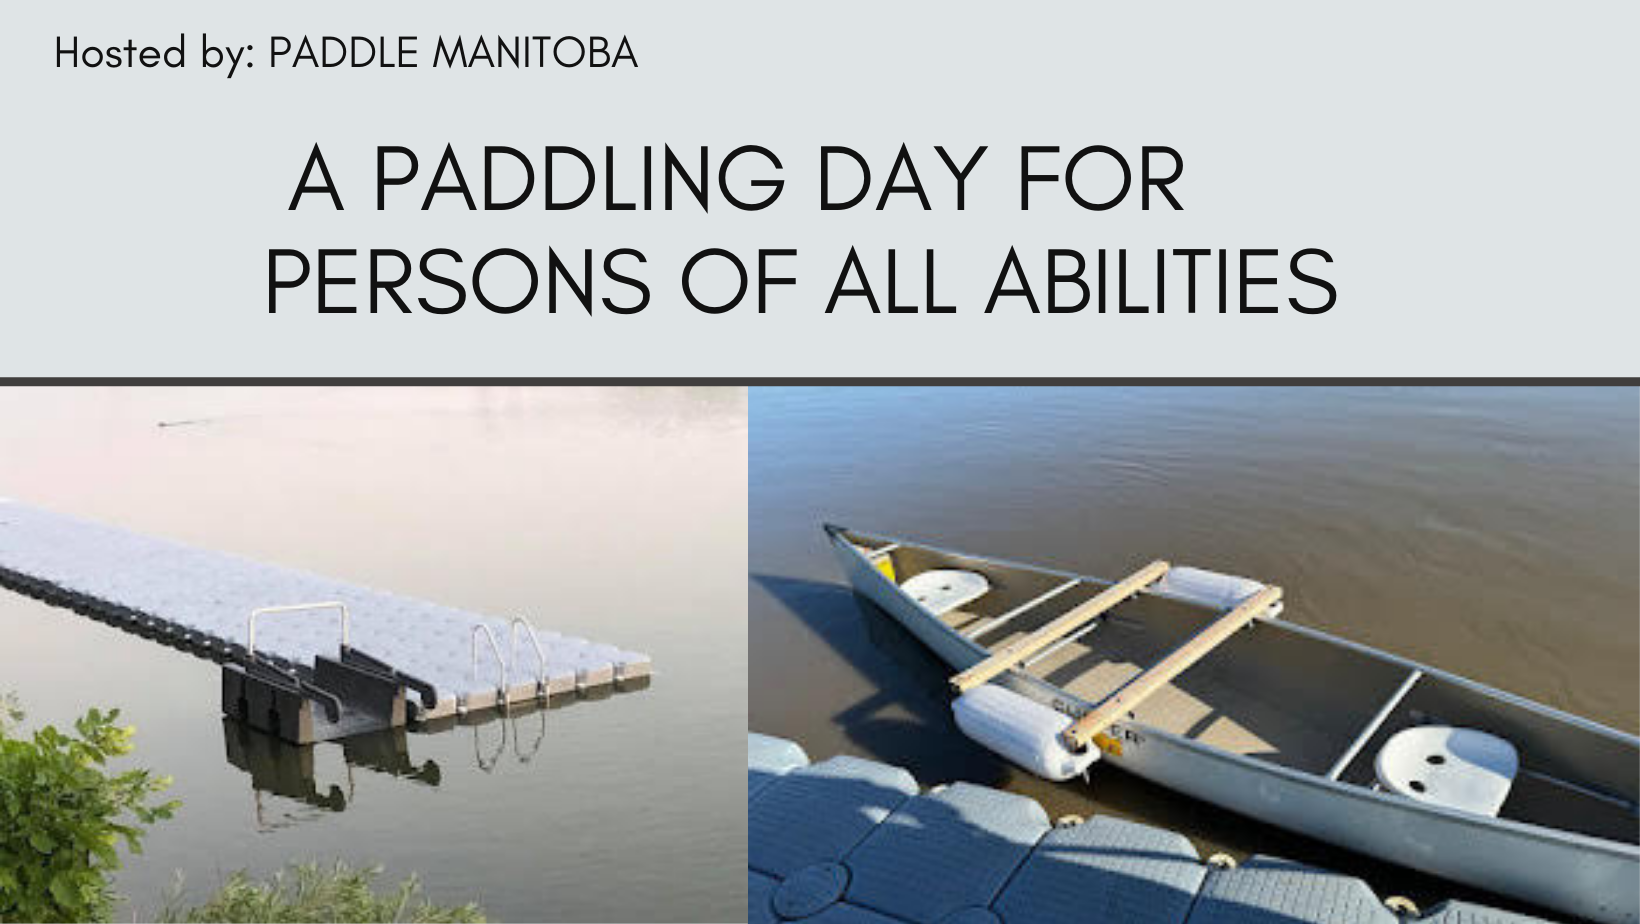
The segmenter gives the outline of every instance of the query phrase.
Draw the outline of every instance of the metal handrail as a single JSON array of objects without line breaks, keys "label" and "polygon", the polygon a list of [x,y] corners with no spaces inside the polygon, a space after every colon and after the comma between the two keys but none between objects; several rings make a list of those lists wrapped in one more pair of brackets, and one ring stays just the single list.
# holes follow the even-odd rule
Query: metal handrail
[{"label": "metal handrail", "polygon": [[548,692],[547,671],[547,663],[544,652],[533,627],[524,617],[514,616],[509,625],[508,660],[516,664],[516,649],[518,628],[523,628],[534,649],[538,659],[537,692],[538,698],[545,698]]},{"label": "metal handrail", "polygon": [[478,623],[473,626],[471,637],[471,674],[476,680],[478,664],[478,638],[481,631],[487,640],[498,664],[500,680],[497,691],[499,701],[497,706],[506,704],[508,687],[508,674],[507,661],[503,656],[499,645],[494,634],[486,623]]},{"label": "metal handrail", "polygon": [[344,648],[349,647],[349,613],[346,604],[339,601],[326,601],[322,602],[257,608],[252,610],[247,621],[247,655],[254,657],[256,649],[256,620],[259,615],[328,609],[336,609],[340,611],[341,632],[341,643]]}]

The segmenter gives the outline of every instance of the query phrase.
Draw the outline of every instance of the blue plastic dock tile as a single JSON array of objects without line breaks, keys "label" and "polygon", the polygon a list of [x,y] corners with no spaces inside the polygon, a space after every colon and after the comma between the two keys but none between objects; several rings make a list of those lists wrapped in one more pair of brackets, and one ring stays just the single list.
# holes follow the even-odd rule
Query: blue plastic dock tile
[{"label": "blue plastic dock tile", "polygon": [[1092,921],[1131,922],[1135,924],[1177,924],[1184,921],[1207,870],[1189,840],[1179,834],[1113,818],[1097,817],[1082,824],[1053,830],[1040,842],[994,906],[1007,924],[1067,924]]},{"label": "blue plastic dock tile", "polygon": [[1466,902],[1452,900],[1440,904],[1418,919],[1419,924],[1544,924],[1541,919],[1529,916],[1471,904]]},{"label": "blue plastic dock tile", "polygon": [[800,746],[789,740],[749,732],[748,739],[748,799],[755,799],[761,790],[778,777],[792,770],[809,765],[809,758]]},{"label": "blue plastic dock tile", "polygon": [[841,903],[832,906],[815,916],[803,920],[804,924],[905,924],[904,920],[883,915],[861,907]]},{"label": "blue plastic dock tile", "polygon": [[772,910],[771,901],[773,893],[779,884],[779,880],[754,872],[748,872],[748,924],[778,924],[779,920]]},{"label": "blue plastic dock tile", "polygon": [[847,901],[923,924],[933,924],[969,906],[988,907],[1032,847],[1050,828],[1045,811],[1032,799],[958,782],[938,792],[917,796],[904,802],[844,860],[853,875],[847,894]]},{"label": "blue plastic dock tile", "polygon": [[1052,830],[1041,807],[1031,799],[965,783],[917,796],[915,781],[902,769],[844,756],[810,766],[804,751],[787,741],[754,734],[749,738],[749,921],[756,924],[1141,924],[1402,924],[1544,924],[1540,919],[1452,901],[1417,919],[1397,919],[1362,880],[1276,858],[1254,857],[1236,869],[1210,869],[1183,835],[1104,816],[1079,825]]},{"label": "blue plastic dock tile", "polygon": [[850,880],[850,874],[846,867],[836,863],[822,863],[806,867],[785,879],[773,895],[772,906],[777,915],[785,919],[800,919],[815,916],[841,900]]},{"label": "blue plastic dock tile", "polygon": [[1366,883],[1359,879],[1276,858],[1256,856],[1234,869],[1210,870],[1188,920],[1192,924],[1256,924],[1313,922],[1317,924],[1397,924],[1399,918],[1384,907]]},{"label": "blue plastic dock tile", "polygon": [[748,854],[750,867],[775,876],[788,876],[809,865],[842,859],[896,808],[919,791],[915,780],[903,769],[841,755],[774,779],[750,807],[748,821]]}]

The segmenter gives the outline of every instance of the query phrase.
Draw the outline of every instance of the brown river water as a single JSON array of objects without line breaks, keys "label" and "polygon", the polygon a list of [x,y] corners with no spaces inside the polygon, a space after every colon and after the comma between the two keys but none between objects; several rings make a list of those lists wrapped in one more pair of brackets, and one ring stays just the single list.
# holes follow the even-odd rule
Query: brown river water
[{"label": "brown river water", "polygon": [[1446,669],[1632,733],[1640,724],[1640,395],[1635,388],[1036,388],[753,388],[750,465],[750,728],[798,740],[815,759],[843,752],[906,765],[926,786],[957,779],[988,784],[1036,797],[1052,815],[1108,813],[1180,830],[1204,852],[1276,854],[1361,875],[1382,895],[1508,901],[1405,871],[1208,806],[1097,764],[1088,783],[1049,784],[1013,768],[961,736],[950,717],[943,666],[909,634],[849,590],[820,532],[825,521],[991,556],[1115,579],[1135,563],[1161,558],[1280,583],[1288,592],[1285,618]]},{"label": "brown river water", "polygon": [[198,901],[235,869],[263,875],[294,859],[384,866],[390,882],[418,872],[430,898],[443,903],[480,902],[493,920],[730,921],[744,915],[745,737],[746,398],[744,389],[296,388],[0,389],[0,496],[481,612],[528,615],[536,625],[649,653],[657,671],[649,688],[466,725],[296,748],[221,720],[217,665],[34,600],[0,589],[0,689],[17,693],[28,713],[27,725],[69,723],[89,707],[119,707],[136,730],[134,755],[120,763],[171,775],[181,812],[157,826],[118,877],[121,920],[153,920],[175,875],[183,874],[188,899]]}]

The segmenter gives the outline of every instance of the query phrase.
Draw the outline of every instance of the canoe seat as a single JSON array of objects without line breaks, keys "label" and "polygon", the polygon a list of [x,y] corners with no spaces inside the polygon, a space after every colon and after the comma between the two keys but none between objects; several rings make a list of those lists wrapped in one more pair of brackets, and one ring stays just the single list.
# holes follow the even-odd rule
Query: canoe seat
[{"label": "canoe seat", "polygon": [[1377,778],[1384,788],[1415,800],[1495,818],[1508,795],[1519,765],[1517,750],[1510,742],[1488,733],[1472,729],[1432,725],[1405,729],[1392,736],[1379,752],[1375,764]]},{"label": "canoe seat", "polygon": [[940,616],[957,609],[979,598],[989,591],[989,582],[983,575],[973,571],[950,569],[936,569],[922,572],[908,579],[900,585],[902,590],[935,616]]}]

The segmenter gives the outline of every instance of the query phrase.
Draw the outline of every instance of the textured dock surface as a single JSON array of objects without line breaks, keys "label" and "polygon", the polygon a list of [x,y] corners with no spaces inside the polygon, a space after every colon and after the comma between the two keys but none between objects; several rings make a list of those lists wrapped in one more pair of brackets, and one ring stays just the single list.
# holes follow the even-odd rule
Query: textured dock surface
[{"label": "textured dock surface", "polygon": [[[434,685],[439,702],[427,717],[496,705],[503,686],[509,701],[534,700],[541,680],[553,695],[646,677],[651,670],[648,656],[537,628],[545,665],[521,632],[516,650],[509,653],[509,620],[468,612],[220,552],[196,548],[0,498],[0,583],[217,660],[243,658],[249,613],[260,607],[339,601],[349,608],[351,646]],[[257,621],[257,652],[291,664],[311,666],[317,653],[335,657],[341,636],[337,612],[272,614]],[[474,628],[487,625],[501,648],[500,660],[482,639],[476,671],[472,661]]]},{"label": "textured dock surface", "polygon": [[1076,825],[1055,828],[1036,801],[964,782],[923,793],[904,769],[844,756],[813,764],[794,742],[752,733],[748,749],[748,919],[751,924],[774,924],[790,920],[832,924],[1184,924],[1398,924],[1542,924],[1538,919],[1462,902],[1448,901],[1416,918],[1397,917],[1361,880],[1271,857],[1255,857],[1232,869],[1206,865],[1183,835],[1101,816]]}]

